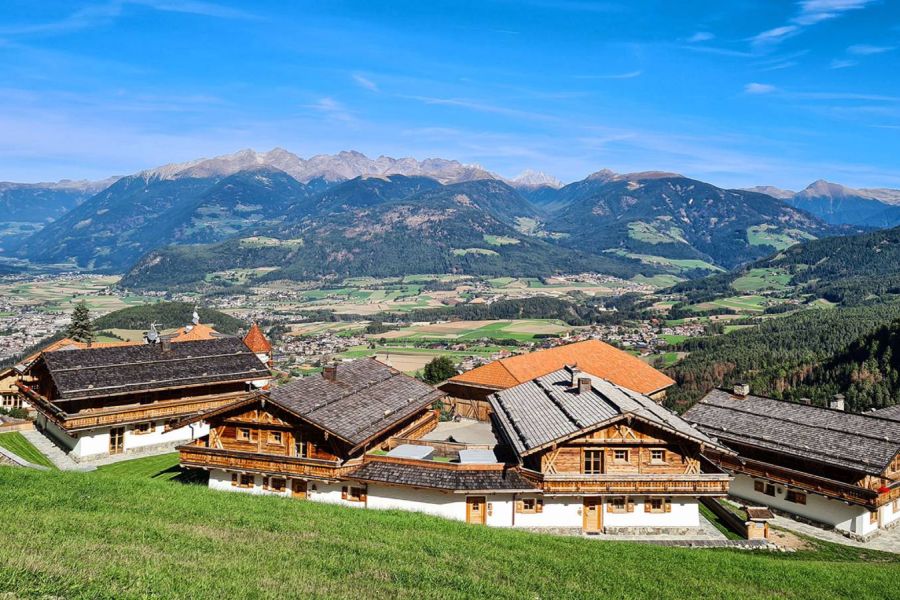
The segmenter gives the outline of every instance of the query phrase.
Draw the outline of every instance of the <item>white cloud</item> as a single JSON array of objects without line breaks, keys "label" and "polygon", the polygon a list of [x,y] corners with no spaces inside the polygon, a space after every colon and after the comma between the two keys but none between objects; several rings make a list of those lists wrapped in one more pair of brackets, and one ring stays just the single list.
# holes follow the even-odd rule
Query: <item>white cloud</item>
[{"label": "white cloud", "polygon": [[744,92],[748,94],[757,95],[768,94],[777,91],[777,89],[774,85],[752,82],[745,85]]},{"label": "white cloud", "polygon": [[352,77],[355,82],[361,87],[371,91],[376,92],[380,91],[376,83],[370,79],[360,74],[353,74]]},{"label": "white cloud", "polygon": [[753,43],[758,44],[778,42],[785,38],[795,34],[799,31],[799,27],[792,25],[785,25],[762,32],[750,39]]},{"label": "white cloud", "polygon": [[709,32],[696,32],[686,40],[689,43],[695,43],[707,41],[714,39],[715,35]]},{"label": "white cloud", "polygon": [[588,80],[593,79],[633,79],[641,76],[643,72],[640,69],[628,72],[615,74],[601,75],[582,75],[576,76],[576,79],[584,79]]},{"label": "white cloud", "polygon": [[843,13],[852,10],[864,9],[866,5],[870,4],[873,0],[805,0],[800,3],[800,12],[792,21],[801,25],[811,25],[826,20],[832,19],[838,17]]},{"label": "white cloud", "polygon": [[340,102],[330,97],[323,97],[314,103],[306,106],[331,118],[346,123],[352,123],[356,122],[355,116]]},{"label": "white cloud", "polygon": [[864,44],[859,44],[855,45],[851,45],[847,49],[848,54],[860,55],[864,56],[878,54],[891,51],[895,49],[895,46],[879,46]]},{"label": "white cloud", "polygon": [[830,64],[830,69],[839,69],[852,67],[857,65],[859,63],[855,60],[837,59],[833,59]]}]

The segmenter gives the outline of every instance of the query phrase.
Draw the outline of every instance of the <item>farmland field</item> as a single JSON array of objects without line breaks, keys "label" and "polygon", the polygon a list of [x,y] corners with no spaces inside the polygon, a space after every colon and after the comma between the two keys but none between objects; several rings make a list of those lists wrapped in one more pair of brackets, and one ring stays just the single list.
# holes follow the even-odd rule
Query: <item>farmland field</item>
[{"label": "farmland field", "polygon": [[757,291],[765,289],[782,290],[787,289],[789,283],[791,279],[791,275],[780,269],[764,268],[752,269],[746,274],[736,279],[732,282],[731,286],[736,290],[740,292]]},{"label": "farmland field", "polygon": [[484,338],[530,341],[541,335],[559,335],[574,328],[560,321],[552,320],[531,319],[531,320],[467,321],[456,321],[432,324],[418,324],[382,334],[377,334],[371,337],[393,340],[445,340],[468,341]]},{"label": "farmland field", "polygon": [[37,279],[26,282],[13,282],[0,285],[0,296],[11,299],[12,303],[19,306],[33,306],[44,312],[70,312],[77,303],[84,299],[94,315],[103,314],[127,307],[157,302],[156,298],[130,294],[121,297],[113,295],[99,295],[103,291],[112,286],[119,280],[119,276],[91,276],[74,279]]},{"label": "farmland field", "polygon": [[566,598],[766,598],[892,598],[900,568],[897,556],[821,543],[792,554],[751,553],[746,551],[673,548],[486,528],[412,513],[354,509],[317,503],[213,491],[204,486],[175,483],[132,461],[115,473],[103,470],[92,473],[40,472],[0,467],[0,510],[4,516],[3,542],[0,546],[0,592],[15,598],[268,598],[277,597],[346,598]]}]

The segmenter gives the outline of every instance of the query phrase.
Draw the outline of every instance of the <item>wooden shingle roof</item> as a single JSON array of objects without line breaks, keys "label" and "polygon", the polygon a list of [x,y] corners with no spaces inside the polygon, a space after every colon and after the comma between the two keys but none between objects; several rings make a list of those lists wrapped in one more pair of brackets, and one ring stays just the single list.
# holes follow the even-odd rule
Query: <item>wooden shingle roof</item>
[{"label": "wooden shingle roof", "polygon": [[713,390],[697,404],[685,413],[684,417],[699,428],[725,443],[742,444],[868,474],[878,475],[882,473],[900,449],[900,422],[865,414],[854,414],[832,409],[783,401],[752,395],[738,397],[725,390]]},{"label": "wooden shingle roof", "polygon": [[870,414],[877,417],[891,420],[900,421],[900,404],[891,406],[877,410],[871,412]]},{"label": "wooden shingle roof", "polygon": [[46,352],[37,360],[44,363],[61,400],[81,399],[119,394],[229,381],[250,381],[268,379],[272,376],[254,353],[236,337],[172,344],[147,344]]},{"label": "wooden shingle roof", "polygon": [[730,452],[719,444],[646,396],[613,383],[589,373],[578,373],[578,377],[590,377],[591,389],[581,393],[572,384],[573,370],[567,367],[509,389],[497,392],[490,397],[491,405],[499,425],[517,453],[524,456],[554,443],[560,442],[607,423],[611,424],[626,416],[638,419],[664,430],[705,445]]},{"label": "wooden shingle roof", "polygon": [[674,380],[638,358],[599,340],[587,340],[498,360],[453,377],[448,381],[497,389],[507,389],[558,370],[567,365],[575,365],[581,370],[642,394],[651,394],[674,384]]},{"label": "wooden shingle roof", "polygon": [[461,492],[496,491],[517,492],[538,491],[534,485],[522,476],[514,469],[461,469],[428,465],[397,464],[374,461],[366,463],[354,471],[349,477],[354,480],[378,483]]},{"label": "wooden shingle roof", "polygon": [[362,444],[371,437],[414,415],[445,394],[412,377],[406,375],[372,358],[366,358],[338,365],[335,381],[316,375],[298,379],[274,388],[271,392],[269,401],[354,445]]}]

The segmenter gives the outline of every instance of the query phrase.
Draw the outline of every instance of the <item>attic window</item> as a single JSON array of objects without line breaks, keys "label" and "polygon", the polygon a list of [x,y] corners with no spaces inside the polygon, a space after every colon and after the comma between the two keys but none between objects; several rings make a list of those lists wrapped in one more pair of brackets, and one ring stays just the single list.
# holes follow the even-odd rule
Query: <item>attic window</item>
[{"label": "attic window", "polygon": [[629,451],[626,449],[614,449],[614,461],[619,462],[629,462]]},{"label": "attic window", "polygon": [[657,464],[665,462],[665,450],[661,449],[651,449],[650,453],[651,463],[657,463]]}]

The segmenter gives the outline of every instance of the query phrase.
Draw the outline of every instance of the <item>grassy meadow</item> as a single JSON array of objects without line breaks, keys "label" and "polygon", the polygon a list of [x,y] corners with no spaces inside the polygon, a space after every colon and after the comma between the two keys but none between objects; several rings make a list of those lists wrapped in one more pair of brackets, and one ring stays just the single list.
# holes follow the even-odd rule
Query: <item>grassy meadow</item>
[{"label": "grassy meadow", "polygon": [[5,592],[16,598],[288,598],[603,598],[891,598],[900,569],[900,556],[823,544],[792,554],[760,553],[727,549],[698,550],[612,542],[485,528],[411,513],[371,511],[277,498],[211,491],[204,486],[177,483],[174,455],[121,463],[90,473],[40,472],[0,467],[0,507],[4,520],[0,559],[0,597]]},{"label": "grassy meadow", "polygon": [[54,468],[53,464],[19,432],[9,432],[0,434],[0,446],[33,464]]}]

